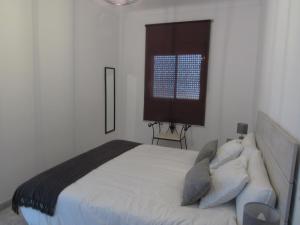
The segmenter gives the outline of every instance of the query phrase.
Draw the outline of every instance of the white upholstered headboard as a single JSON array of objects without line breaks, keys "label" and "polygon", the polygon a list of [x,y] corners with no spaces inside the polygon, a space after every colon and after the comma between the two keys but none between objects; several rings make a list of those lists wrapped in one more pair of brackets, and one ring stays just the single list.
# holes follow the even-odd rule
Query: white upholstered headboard
[{"label": "white upholstered headboard", "polygon": [[285,225],[290,224],[290,218],[292,203],[293,188],[295,184],[296,164],[299,148],[299,143],[275,122],[264,113],[259,111],[256,126],[256,138],[257,144],[263,155],[264,160],[272,185],[276,192],[277,196],[277,207],[281,214],[281,225]]}]

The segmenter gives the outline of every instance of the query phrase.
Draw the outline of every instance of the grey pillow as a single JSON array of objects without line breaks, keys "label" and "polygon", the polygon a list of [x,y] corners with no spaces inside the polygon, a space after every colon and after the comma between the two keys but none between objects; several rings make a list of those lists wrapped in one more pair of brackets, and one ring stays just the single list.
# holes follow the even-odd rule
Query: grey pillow
[{"label": "grey pillow", "polygon": [[209,160],[210,159],[206,158],[192,167],[188,172],[185,177],[185,180],[181,205],[184,206],[193,204],[200,200],[210,189],[211,184],[211,180],[209,172]]},{"label": "grey pillow", "polygon": [[195,161],[195,164],[206,158],[208,158],[210,162],[213,158],[214,158],[217,152],[218,146],[218,140],[215,140],[208,142],[201,150],[198,155]]}]

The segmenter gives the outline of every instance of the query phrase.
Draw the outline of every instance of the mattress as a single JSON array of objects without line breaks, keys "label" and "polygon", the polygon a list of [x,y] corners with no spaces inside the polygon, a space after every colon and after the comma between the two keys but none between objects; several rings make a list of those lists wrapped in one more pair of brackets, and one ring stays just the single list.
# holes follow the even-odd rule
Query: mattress
[{"label": "mattress", "polygon": [[192,166],[198,153],[193,151],[184,151],[176,149],[150,145],[141,145],[129,151],[99,167],[65,189],[59,196],[56,208],[55,215],[51,217],[33,209],[22,207],[21,212],[29,225],[194,225],[236,225],[235,204],[226,204],[219,207],[208,209],[200,209],[195,205],[184,207],[180,206],[185,175]]}]

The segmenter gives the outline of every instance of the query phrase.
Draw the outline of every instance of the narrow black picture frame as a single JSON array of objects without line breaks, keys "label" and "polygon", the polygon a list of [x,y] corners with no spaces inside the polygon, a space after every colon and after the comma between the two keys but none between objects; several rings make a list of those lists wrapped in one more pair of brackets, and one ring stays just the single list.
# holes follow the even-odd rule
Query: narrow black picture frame
[{"label": "narrow black picture frame", "polygon": [[[115,73],[116,69],[112,67],[105,67],[104,70],[104,74],[105,92],[105,134],[107,134],[111,133],[115,131],[116,123],[115,125],[116,119],[116,92],[115,87],[116,89]],[[114,103],[114,108],[113,112],[114,114],[113,116],[114,120],[113,129],[109,130],[108,129],[107,125],[108,121],[107,122],[108,117],[107,112],[107,93],[108,89],[107,84],[107,71],[109,70],[113,70],[113,84],[114,92],[113,90],[114,95],[113,99]]]}]

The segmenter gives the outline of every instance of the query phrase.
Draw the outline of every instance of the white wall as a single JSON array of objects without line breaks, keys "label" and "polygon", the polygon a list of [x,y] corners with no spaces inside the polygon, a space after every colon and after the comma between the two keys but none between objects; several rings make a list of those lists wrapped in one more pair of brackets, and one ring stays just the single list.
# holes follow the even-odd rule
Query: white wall
[{"label": "white wall", "polygon": [[206,123],[205,127],[193,127],[190,137],[192,137],[189,141],[189,147],[198,149],[204,145],[207,141],[219,137],[221,142],[225,142],[226,138],[235,137],[236,133],[236,123],[240,121],[248,123],[250,132],[254,123],[255,89],[256,71],[257,60],[260,17],[260,1],[227,1],[229,2],[200,3],[195,5],[167,7],[156,9],[123,12],[122,21],[121,53],[122,57],[122,79],[126,88],[124,96],[126,96],[126,102],[124,103],[126,119],[126,138],[145,143],[151,142],[151,131],[143,120],[144,84],[145,38],[145,24],[160,23],[166,22],[211,19],[213,20],[211,42],[206,115]]},{"label": "white wall", "polygon": [[42,169],[48,168],[71,157],[74,153],[74,92],[74,75],[73,60],[74,56],[73,43],[74,36],[73,35],[73,0],[50,0],[33,0],[34,8],[34,22],[34,48],[35,66],[36,112],[38,151],[40,155]]},{"label": "white wall", "polygon": [[0,2],[1,40],[0,45],[1,79],[0,148],[0,178],[1,182],[0,191],[0,203],[10,199],[16,187],[32,176],[67,159],[74,155],[73,114],[73,77],[73,24],[72,0],[56,0],[52,1],[42,0],[5,0]]},{"label": "white wall", "polygon": [[115,138],[117,133],[105,137],[104,128],[104,65],[118,66],[118,46],[119,18],[115,9],[105,7],[101,9],[101,5],[93,0],[0,0],[0,7],[0,168],[0,204],[10,199],[16,187],[34,175],[61,162],[73,156],[103,143],[107,140]]},{"label": "white wall", "polygon": [[0,188],[0,202],[4,201],[9,199],[13,189],[21,182],[25,181],[25,179],[35,173],[36,169],[36,162],[38,159],[35,154],[35,138],[34,103],[35,99],[34,94],[33,56],[32,51],[33,46],[32,23],[32,4],[31,0],[2,0],[0,3],[0,96],[0,179],[1,183]]},{"label": "white wall", "polygon": [[[264,9],[263,14],[265,18],[264,31],[264,39],[262,43],[260,79],[258,81],[258,109],[264,111],[295,137],[300,141],[300,93],[299,89],[300,85],[300,65],[299,61],[300,55],[300,3],[298,0],[266,0],[264,3]],[[300,218],[300,176],[298,182],[296,201],[296,206],[294,212],[294,219],[293,224],[299,224]]]},{"label": "white wall", "polygon": [[[119,107],[119,100],[122,94],[120,90],[123,86],[119,79],[119,69],[118,65],[119,61],[119,9],[102,3],[104,1],[88,0],[76,0],[75,13],[76,13],[75,42],[75,46],[76,56],[75,60],[76,76],[76,100],[75,104],[76,112],[76,133],[77,151],[78,153],[95,147],[107,141],[115,138],[121,135],[123,126],[121,118],[123,118]],[[117,112],[116,125],[116,132],[112,133],[108,135],[104,135],[105,120],[104,85],[104,66],[116,67],[116,102],[117,100],[116,108]]]},{"label": "white wall", "polygon": [[262,65],[261,76],[259,83],[258,108],[268,114],[300,141],[300,104],[299,100],[300,94],[299,90],[300,80],[300,65],[298,61],[300,54],[300,45],[299,41],[300,33],[300,28],[299,1],[295,0],[270,0],[265,2],[265,14],[266,20],[264,38],[263,44],[265,44],[262,53]]}]

